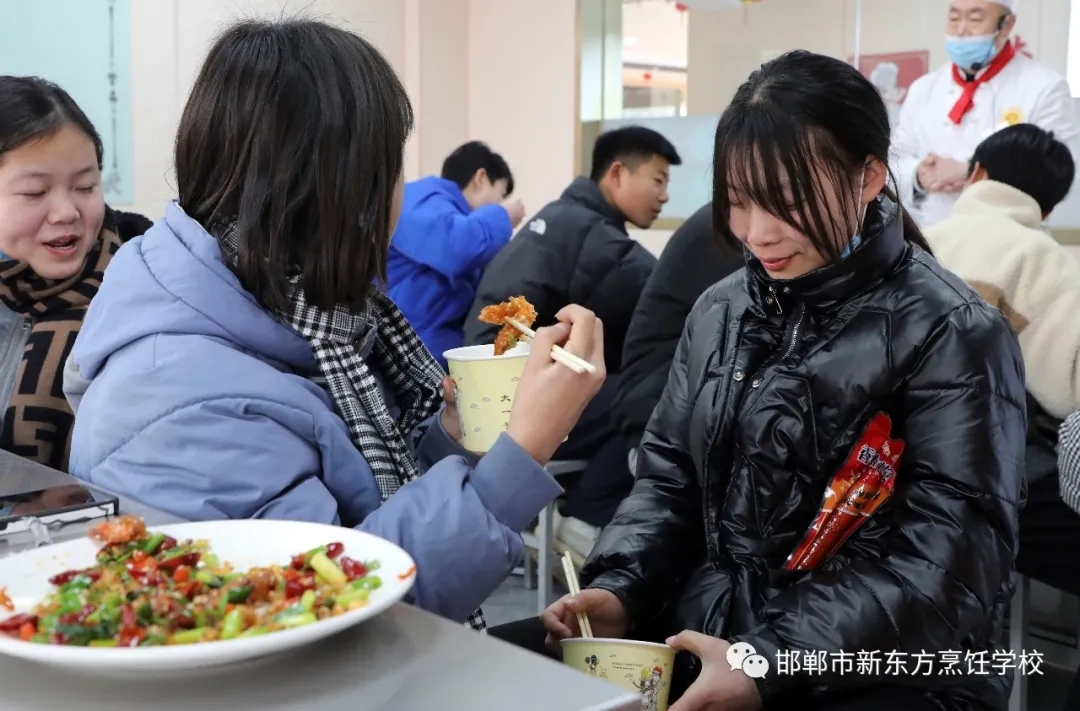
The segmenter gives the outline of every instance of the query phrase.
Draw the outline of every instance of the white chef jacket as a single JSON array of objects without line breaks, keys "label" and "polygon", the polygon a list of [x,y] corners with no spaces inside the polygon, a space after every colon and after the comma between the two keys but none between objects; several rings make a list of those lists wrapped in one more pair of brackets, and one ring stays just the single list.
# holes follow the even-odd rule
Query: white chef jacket
[{"label": "white chef jacket", "polygon": [[957,126],[947,116],[963,91],[953,79],[951,63],[916,80],[910,87],[893,136],[891,167],[897,179],[900,199],[921,226],[927,227],[947,217],[959,195],[936,193],[916,195],[913,187],[918,164],[930,153],[967,163],[980,143],[994,131],[1015,123],[1031,123],[1051,132],[1069,147],[1076,160],[1080,154],[1080,121],[1066,80],[1045,66],[1018,53],[997,75],[977,88],[973,105]]}]

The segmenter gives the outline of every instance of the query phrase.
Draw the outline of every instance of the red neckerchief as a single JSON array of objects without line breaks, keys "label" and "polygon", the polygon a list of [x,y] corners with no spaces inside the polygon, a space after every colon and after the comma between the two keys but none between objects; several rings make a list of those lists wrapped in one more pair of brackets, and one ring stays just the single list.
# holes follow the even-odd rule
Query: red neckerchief
[{"label": "red neckerchief", "polygon": [[951,67],[954,81],[963,88],[963,92],[949,113],[949,119],[955,124],[959,125],[967,112],[971,110],[974,105],[974,96],[979,86],[995,77],[1016,55],[1011,39],[991,61],[983,73],[970,81],[955,64]]}]

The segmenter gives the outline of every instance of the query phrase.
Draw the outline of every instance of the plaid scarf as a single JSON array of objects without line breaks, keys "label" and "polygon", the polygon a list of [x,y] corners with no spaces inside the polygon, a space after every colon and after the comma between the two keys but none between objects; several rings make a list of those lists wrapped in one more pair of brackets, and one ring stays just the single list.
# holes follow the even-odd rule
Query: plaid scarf
[{"label": "plaid scarf", "polygon": [[[421,475],[404,438],[424,421],[438,413],[442,398],[441,385],[444,373],[391,299],[374,287],[370,288],[362,310],[356,311],[339,306],[328,312],[309,304],[296,276],[290,294],[291,312],[279,315],[309,342],[322,376],[321,384],[330,394],[338,413],[347,425],[352,441],[370,466],[384,502],[405,484]],[[234,225],[220,232],[218,240],[228,264],[234,264],[238,246],[238,238]],[[392,415],[367,360],[372,363],[400,411],[396,418]],[[373,349],[366,360],[357,347],[373,327],[375,331]],[[482,612],[478,608],[465,623],[480,632],[487,628]]]}]

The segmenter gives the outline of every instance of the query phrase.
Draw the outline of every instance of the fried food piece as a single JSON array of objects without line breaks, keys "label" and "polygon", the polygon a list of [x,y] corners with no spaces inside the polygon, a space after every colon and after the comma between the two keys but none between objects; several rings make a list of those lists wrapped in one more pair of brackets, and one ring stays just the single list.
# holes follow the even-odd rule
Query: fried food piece
[{"label": "fried food piece", "polygon": [[126,515],[115,519],[108,520],[95,526],[89,533],[90,539],[101,544],[124,544],[138,539],[145,535],[147,530],[145,522],[139,517]]},{"label": "fried food piece", "polygon": [[522,296],[516,296],[503,303],[487,306],[482,309],[479,315],[479,320],[485,323],[503,326],[496,337],[494,347],[494,355],[500,356],[516,346],[521,336],[520,332],[513,326],[506,324],[507,319],[512,319],[525,326],[531,328],[537,317],[536,309]]},{"label": "fried food piece", "polygon": [[0,610],[13,611],[14,609],[14,604],[4,587],[0,587]]}]

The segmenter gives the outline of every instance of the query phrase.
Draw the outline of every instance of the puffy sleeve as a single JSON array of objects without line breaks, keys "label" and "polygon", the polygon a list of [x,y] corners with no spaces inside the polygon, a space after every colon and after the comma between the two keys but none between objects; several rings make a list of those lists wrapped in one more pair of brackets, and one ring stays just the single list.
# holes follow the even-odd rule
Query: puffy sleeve
[{"label": "puffy sleeve", "polygon": [[677,349],[664,393],[646,429],[639,452],[636,483],[630,495],[622,502],[610,524],[604,529],[581,573],[581,582],[588,587],[604,589],[614,593],[625,605],[632,619],[640,620],[645,611],[662,607],[664,602],[676,597],[692,566],[700,559],[704,538],[701,515],[702,493],[697,480],[695,466],[688,449],[689,423],[694,396],[693,385],[687,374],[693,325],[702,316],[704,296],[692,312]]},{"label": "puffy sleeve", "polygon": [[[880,512],[886,530],[877,548],[889,551],[887,557],[860,558],[859,533],[845,547],[853,553],[845,567],[830,571],[816,571],[769,600],[760,610],[760,625],[732,641],[746,641],[775,664],[779,652],[806,651],[834,653],[879,650],[882,655],[964,650],[965,641],[981,627],[1009,581],[1018,543],[1018,511],[1023,480],[1026,421],[1023,361],[1017,344],[1001,314],[980,302],[965,304],[944,317],[923,345],[909,375],[898,385],[894,420],[906,444],[893,498]],[[820,674],[770,674],[757,682],[764,698],[769,699],[793,687],[822,686],[835,689],[880,683],[882,679],[869,674],[851,674],[835,668]],[[948,682],[939,676],[908,675],[903,683],[933,688]]]}]

